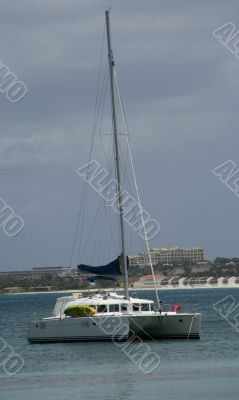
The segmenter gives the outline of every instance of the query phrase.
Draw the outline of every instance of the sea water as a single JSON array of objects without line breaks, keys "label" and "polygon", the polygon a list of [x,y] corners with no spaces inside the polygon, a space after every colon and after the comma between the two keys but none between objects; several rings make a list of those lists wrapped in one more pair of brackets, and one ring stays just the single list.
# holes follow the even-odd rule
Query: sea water
[{"label": "sea water", "polygon": [[[227,296],[233,296],[235,304],[239,304],[239,289],[195,289],[191,290],[162,290],[160,294],[163,301],[170,304],[180,303],[188,310],[191,305],[202,313],[202,329],[201,340],[166,340],[147,342],[151,351],[155,352],[160,358],[160,364],[152,373],[146,373],[126,354],[112,342],[63,343],[43,344],[28,344],[26,337],[28,325],[33,316],[34,311],[39,316],[49,315],[59,294],[6,295],[0,297],[0,336],[24,361],[24,367],[15,375],[9,376],[3,367],[2,360],[0,356],[0,400],[30,400],[106,399],[142,399],[183,400],[192,399],[201,400],[222,399],[239,400],[239,335],[234,324],[223,318],[213,305]],[[140,297],[153,298],[153,292],[140,292]]]}]

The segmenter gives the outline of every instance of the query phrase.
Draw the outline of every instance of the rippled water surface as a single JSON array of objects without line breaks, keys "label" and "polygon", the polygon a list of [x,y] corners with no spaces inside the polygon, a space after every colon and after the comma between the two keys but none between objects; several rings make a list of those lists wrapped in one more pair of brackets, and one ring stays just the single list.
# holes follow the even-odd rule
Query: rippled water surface
[{"label": "rippled water surface", "polygon": [[[42,294],[7,296],[0,296],[0,337],[4,338],[24,360],[25,366],[16,376],[9,377],[0,365],[0,400],[44,400],[93,399],[144,399],[181,400],[194,399],[198,400],[221,399],[239,400],[239,333],[213,309],[213,304],[228,295],[233,295],[239,305],[239,289],[203,289],[201,290],[185,290],[161,291],[161,297],[165,303],[181,303],[187,308],[189,304],[196,304],[198,309],[203,313],[201,341],[172,341],[166,340],[149,342],[152,351],[156,351],[160,357],[161,364],[153,373],[145,374],[118,348],[112,343],[91,343],[39,344],[31,345],[27,343],[26,336],[27,328],[34,311],[39,315],[49,315],[59,294]],[[141,297],[152,298],[154,292],[140,292]]]}]

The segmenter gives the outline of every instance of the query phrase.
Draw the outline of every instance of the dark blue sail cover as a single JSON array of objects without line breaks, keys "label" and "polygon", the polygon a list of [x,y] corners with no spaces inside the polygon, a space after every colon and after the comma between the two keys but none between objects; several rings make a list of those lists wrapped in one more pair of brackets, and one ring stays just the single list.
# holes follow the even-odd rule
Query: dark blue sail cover
[{"label": "dark blue sail cover", "polygon": [[112,280],[110,281],[114,280],[113,281],[117,278],[115,277],[98,276],[96,275],[97,276],[91,275],[93,276],[89,276],[85,279],[91,283],[94,283],[99,280]]},{"label": "dark blue sail cover", "polygon": [[[78,268],[80,271],[89,272],[96,275],[95,277],[88,277],[88,281],[90,278],[92,282],[93,281],[100,279],[115,279],[120,276],[122,276],[121,265],[121,256],[107,264],[102,266],[91,266],[83,264],[78,265]],[[127,270],[129,266],[129,260],[127,256]]]}]

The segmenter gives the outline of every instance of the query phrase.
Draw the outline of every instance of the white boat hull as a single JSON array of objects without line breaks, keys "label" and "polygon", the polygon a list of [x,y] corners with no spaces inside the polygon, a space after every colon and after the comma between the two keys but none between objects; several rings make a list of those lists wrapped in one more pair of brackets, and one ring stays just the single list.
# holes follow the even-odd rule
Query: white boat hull
[{"label": "white boat hull", "polygon": [[119,316],[100,316],[77,318],[50,318],[32,322],[29,328],[28,335],[28,341],[31,343],[56,342],[81,341],[127,340],[129,336],[134,334],[145,339],[161,339],[165,338],[172,339],[200,339],[200,332],[201,314],[181,314],[173,313],[169,314],[165,313],[155,313],[150,315],[131,315],[127,314]]},{"label": "white boat hull", "polygon": [[[97,341],[112,340],[112,332],[114,333],[115,329],[110,329],[110,326],[115,325],[115,317],[106,316],[107,318],[92,317],[74,318],[49,318],[31,322],[29,329],[27,338],[30,343],[57,342],[80,341]],[[115,340],[120,340],[127,339],[129,334],[129,321],[123,317],[117,317],[118,324],[125,328],[116,333],[115,334]]]},{"label": "white boat hull", "polygon": [[142,338],[167,339],[200,339],[201,321],[201,314],[189,314],[183,313],[179,314],[175,313],[164,313],[160,314],[158,313],[151,316],[143,317],[145,316],[135,316],[130,318],[130,327],[136,334]]}]

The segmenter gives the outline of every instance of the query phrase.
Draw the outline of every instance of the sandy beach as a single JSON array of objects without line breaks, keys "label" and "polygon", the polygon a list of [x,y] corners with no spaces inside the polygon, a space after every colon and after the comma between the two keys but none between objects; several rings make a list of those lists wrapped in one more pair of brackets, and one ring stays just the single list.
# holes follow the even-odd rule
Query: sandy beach
[{"label": "sandy beach", "polygon": [[[3,293],[1,294],[10,295],[18,295],[25,294],[23,295],[30,294],[28,295],[37,294],[46,294],[53,293],[57,294],[57,293],[61,294],[68,293],[93,293],[99,291],[99,289],[85,289],[80,290],[72,289],[66,289],[68,290],[51,291],[47,291],[39,292],[41,291],[30,292],[26,292],[7,293]],[[234,286],[226,285],[222,287],[214,286],[199,285],[197,286],[173,287],[157,287],[158,291],[173,290],[187,290],[208,289],[239,289],[239,284],[238,286]],[[145,291],[151,291],[155,289],[152,287],[148,287],[146,288],[130,288],[128,289],[132,292]],[[124,290],[122,289],[107,288],[103,289],[100,289],[100,290],[108,292],[112,291],[121,292]]]}]

